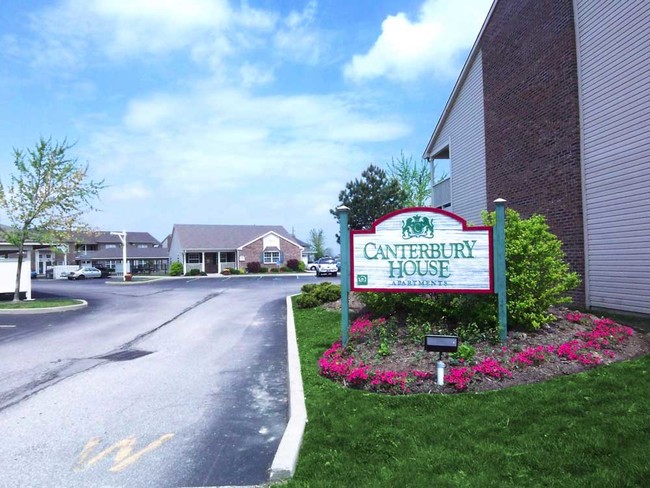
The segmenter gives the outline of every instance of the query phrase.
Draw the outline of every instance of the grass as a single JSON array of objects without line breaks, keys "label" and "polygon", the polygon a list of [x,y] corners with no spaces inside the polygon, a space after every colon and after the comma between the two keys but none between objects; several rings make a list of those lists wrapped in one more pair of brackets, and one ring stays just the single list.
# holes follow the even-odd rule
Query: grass
[{"label": "grass", "polygon": [[554,486],[625,487],[645,486],[650,476],[650,466],[647,461],[650,450],[650,356],[540,383],[498,391],[475,394],[388,396],[344,388],[318,375],[317,360],[340,334],[340,314],[320,309],[294,310],[309,419],[295,476],[285,484],[291,487],[368,487],[387,486],[422,487]]},{"label": "grass", "polygon": [[0,310],[17,309],[25,309],[48,308],[60,307],[80,304],[84,302],[80,300],[72,299],[37,299],[37,300],[14,302],[0,302]]}]

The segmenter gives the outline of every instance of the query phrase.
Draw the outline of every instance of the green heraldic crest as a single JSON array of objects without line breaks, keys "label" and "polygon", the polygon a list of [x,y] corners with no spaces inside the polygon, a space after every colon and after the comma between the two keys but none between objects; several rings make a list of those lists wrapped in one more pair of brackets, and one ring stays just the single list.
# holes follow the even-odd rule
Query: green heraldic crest
[{"label": "green heraldic crest", "polygon": [[402,221],[402,239],[408,239],[417,237],[434,238],[434,229],[433,222],[427,217],[421,217],[419,214]]}]

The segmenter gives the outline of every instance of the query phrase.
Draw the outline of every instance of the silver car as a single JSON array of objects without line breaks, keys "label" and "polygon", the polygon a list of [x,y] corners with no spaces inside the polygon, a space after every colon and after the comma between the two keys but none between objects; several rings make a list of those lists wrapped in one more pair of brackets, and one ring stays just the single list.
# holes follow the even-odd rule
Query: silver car
[{"label": "silver car", "polygon": [[102,274],[100,270],[94,267],[87,266],[83,266],[71,272],[67,276],[68,280],[82,280],[88,278],[101,278],[101,274]]}]

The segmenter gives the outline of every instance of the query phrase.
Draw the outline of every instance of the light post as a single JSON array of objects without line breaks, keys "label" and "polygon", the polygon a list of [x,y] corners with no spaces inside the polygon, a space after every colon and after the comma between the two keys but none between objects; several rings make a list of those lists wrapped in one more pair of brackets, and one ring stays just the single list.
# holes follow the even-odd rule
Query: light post
[{"label": "light post", "polygon": [[111,232],[111,235],[116,235],[119,237],[123,247],[123,281],[126,281],[127,254],[127,249],[126,240],[127,234],[126,230],[121,232]]}]

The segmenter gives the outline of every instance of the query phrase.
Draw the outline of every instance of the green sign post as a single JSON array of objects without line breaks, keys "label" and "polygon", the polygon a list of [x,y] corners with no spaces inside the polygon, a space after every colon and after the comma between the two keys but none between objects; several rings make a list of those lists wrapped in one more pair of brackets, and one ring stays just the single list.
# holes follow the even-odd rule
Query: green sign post
[{"label": "green sign post", "polygon": [[348,342],[349,320],[349,302],[350,280],[350,241],[348,219],[349,208],[345,206],[341,206],[336,209],[339,217],[340,231],[341,267],[341,327],[342,343],[345,348]]},{"label": "green sign post", "polygon": [[506,283],[505,241],[505,208],[506,200],[499,198],[494,201],[496,208],[496,221],[494,235],[494,262],[495,284],[495,291],[498,297],[498,313],[500,329],[500,337],[502,342],[507,342],[507,306]]}]

